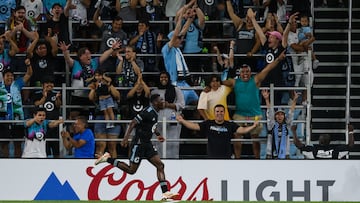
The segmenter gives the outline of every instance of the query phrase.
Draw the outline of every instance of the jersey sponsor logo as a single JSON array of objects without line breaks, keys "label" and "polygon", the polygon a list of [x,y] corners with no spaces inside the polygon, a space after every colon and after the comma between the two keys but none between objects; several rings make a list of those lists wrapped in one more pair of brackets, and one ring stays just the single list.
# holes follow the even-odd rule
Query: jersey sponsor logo
[{"label": "jersey sponsor logo", "polygon": [[253,39],[255,34],[254,33],[253,31],[248,31],[242,30],[238,32],[238,39]]},{"label": "jersey sponsor logo", "polygon": [[226,127],[220,126],[210,126],[210,130],[211,130],[215,131],[219,133],[228,132],[228,129]]},{"label": "jersey sponsor logo", "polygon": [[329,150],[318,150],[317,153],[316,157],[319,158],[324,158],[328,159],[332,158],[332,155],[334,151],[333,149]]}]

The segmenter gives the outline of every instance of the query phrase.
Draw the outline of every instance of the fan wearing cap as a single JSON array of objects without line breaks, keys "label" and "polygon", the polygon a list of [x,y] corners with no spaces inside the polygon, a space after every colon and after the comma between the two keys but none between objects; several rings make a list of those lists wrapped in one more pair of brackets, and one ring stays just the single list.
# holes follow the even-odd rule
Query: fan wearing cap
[{"label": "fan wearing cap", "polygon": [[[32,68],[30,63],[30,59],[26,59],[25,62],[27,69],[27,71],[23,77],[18,77],[15,81],[14,74],[11,69],[7,69],[3,71],[3,76],[4,80],[0,84],[0,120],[24,120],[24,113],[22,101],[22,96],[21,91],[25,85],[30,79],[32,75]],[[22,123],[4,123],[0,125],[0,138],[24,138],[24,128]],[[0,146],[4,157],[9,157],[9,142],[0,142]],[[14,151],[15,157],[21,157],[21,142],[15,140],[14,145]]]},{"label": "fan wearing cap", "polygon": [[[258,34],[262,45],[264,50],[266,51],[265,56],[265,64],[268,64],[272,62],[285,50],[287,46],[287,42],[288,34],[290,30],[290,24],[287,25],[284,31],[283,35],[277,31],[267,32],[265,36],[262,29],[257,22],[255,18],[256,12],[255,14],[251,8],[247,10],[247,14],[253,23],[257,34]],[[279,64],[270,72],[262,84],[268,86],[271,82],[276,86],[284,86],[285,82],[282,76],[282,68],[283,63]],[[277,91],[275,97],[275,104],[280,104],[282,95],[280,91]],[[298,13],[295,13],[290,16],[289,22],[293,21]]]},{"label": "fan wearing cap", "polygon": [[[266,66],[263,70],[255,75],[251,75],[251,68],[248,64],[243,64],[240,69],[240,73],[239,78],[235,79],[231,79],[223,81],[223,84],[232,88],[233,88],[235,95],[235,112],[233,116],[234,120],[254,122],[258,118],[262,118],[262,113],[260,103],[259,92],[259,88],[262,82],[270,71],[275,68],[285,57],[284,53],[283,53],[271,63]],[[241,142],[235,142],[234,144],[235,158],[240,158],[241,156],[242,145]],[[253,142],[253,151],[255,158],[260,158],[260,142]],[[250,131],[251,138],[257,138],[262,129],[261,124],[254,129]],[[242,123],[242,125],[247,125],[246,123]]]},{"label": "fan wearing cap", "polygon": [[296,102],[299,95],[295,93],[293,97],[292,104],[287,117],[284,109],[278,108],[275,112],[273,107],[270,102],[270,95],[268,90],[262,90],[262,95],[265,100],[267,108],[267,124],[268,132],[267,143],[266,158],[273,159],[284,159],[289,158],[290,152],[290,138],[289,133],[290,129],[289,129],[292,124]]}]

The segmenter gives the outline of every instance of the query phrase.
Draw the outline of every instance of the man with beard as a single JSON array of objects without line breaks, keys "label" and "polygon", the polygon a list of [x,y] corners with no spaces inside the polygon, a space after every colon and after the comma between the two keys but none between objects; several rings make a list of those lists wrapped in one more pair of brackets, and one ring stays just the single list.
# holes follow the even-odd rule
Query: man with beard
[{"label": "man with beard", "polygon": [[[18,48],[19,48],[19,52],[17,53],[24,53],[26,52],[29,45],[30,45],[31,41],[35,40],[36,36],[36,26],[37,26],[35,22],[31,22],[25,18],[25,16],[26,10],[24,6],[17,6],[14,11],[13,16],[13,17],[8,20],[7,25],[7,30],[10,34],[10,37],[15,41]],[[13,59],[10,66],[13,72],[26,72],[26,67],[24,63],[25,59],[25,57],[21,56],[20,56],[13,58]]]},{"label": "man with beard", "polygon": [[99,18],[100,14],[100,6],[95,12],[94,16],[93,17],[94,24],[100,29],[101,34],[100,39],[101,37],[100,48],[99,53],[103,53],[109,48],[111,48],[112,44],[118,41],[121,42],[121,48],[113,52],[112,56],[107,59],[100,67],[103,71],[108,72],[115,72],[116,63],[117,59],[116,54],[125,50],[125,47],[127,43],[128,34],[122,29],[123,25],[123,20],[121,17],[117,16],[112,19],[112,23],[110,24],[106,24]]},{"label": "man with beard", "polygon": [[35,22],[32,22],[28,21],[25,17],[26,10],[24,6],[17,6],[14,11],[13,18],[10,18],[8,22],[7,23],[7,29],[12,32],[9,33],[11,33],[11,37],[16,41],[21,53],[23,53],[27,50],[27,46],[28,46],[30,42],[29,40],[33,41],[35,38],[35,34],[36,24],[32,24]]}]

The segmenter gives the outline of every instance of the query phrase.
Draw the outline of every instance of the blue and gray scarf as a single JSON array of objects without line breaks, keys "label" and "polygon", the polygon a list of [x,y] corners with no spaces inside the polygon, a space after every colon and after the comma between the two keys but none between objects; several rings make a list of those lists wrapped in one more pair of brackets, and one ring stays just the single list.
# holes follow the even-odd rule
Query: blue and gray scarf
[{"label": "blue and gray scarf", "polygon": [[[275,149],[278,159],[285,159],[286,157],[287,138],[288,134],[286,124],[284,123],[285,124],[280,124],[277,122],[275,122],[275,125],[273,129],[273,139],[274,141],[273,146],[275,146]],[[281,125],[281,140],[279,137],[279,130],[280,126]]]}]

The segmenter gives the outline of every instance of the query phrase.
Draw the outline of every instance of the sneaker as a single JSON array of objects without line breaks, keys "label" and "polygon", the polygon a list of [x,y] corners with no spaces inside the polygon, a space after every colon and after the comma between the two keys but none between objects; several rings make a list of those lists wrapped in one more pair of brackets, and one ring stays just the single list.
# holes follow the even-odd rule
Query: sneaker
[{"label": "sneaker", "polygon": [[317,69],[319,65],[319,60],[317,59],[316,58],[313,62],[313,70]]},{"label": "sneaker", "polygon": [[114,128],[115,127],[113,123],[107,123],[106,126],[107,129]]},{"label": "sneaker", "polygon": [[106,152],[95,161],[95,165],[99,165],[98,164],[107,162],[107,159],[111,157],[111,155],[107,152]]},{"label": "sneaker", "polygon": [[177,193],[173,193],[169,191],[168,191],[164,193],[163,192],[162,199],[163,200],[165,200],[177,198],[179,197],[179,194]]}]

